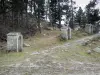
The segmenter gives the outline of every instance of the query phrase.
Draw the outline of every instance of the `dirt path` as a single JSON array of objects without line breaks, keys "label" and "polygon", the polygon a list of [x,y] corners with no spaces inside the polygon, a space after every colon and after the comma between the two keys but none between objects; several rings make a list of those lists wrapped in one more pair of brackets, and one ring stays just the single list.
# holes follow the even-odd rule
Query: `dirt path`
[{"label": "dirt path", "polygon": [[[51,48],[49,48],[45,50],[40,51],[31,53],[25,60],[18,63],[4,66],[2,66],[0,72],[1,70],[0,75],[100,75],[100,64],[98,63],[91,62],[85,61],[79,61],[74,59],[74,57],[77,58],[75,57],[82,59],[84,59],[89,60],[84,56],[82,56],[78,54],[74,55],[71,55],[71,58],[69,53],[69,58],[67,53],[74,52],[74,50],[77,50],[77,45],[80,45],[85,42],[88,41],[88,40],[98,36],[98,34],[95,35],[87,37],[77,40],[61,45],[56,46]],[[66,57],[62,55],[65,55],[66,52]]]}]

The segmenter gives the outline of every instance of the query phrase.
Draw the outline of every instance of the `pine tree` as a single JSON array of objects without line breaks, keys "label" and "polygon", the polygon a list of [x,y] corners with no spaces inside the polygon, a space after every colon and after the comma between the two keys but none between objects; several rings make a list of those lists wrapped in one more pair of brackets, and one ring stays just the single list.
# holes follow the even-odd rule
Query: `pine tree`
[{"label": "pine tree", "polygon": [[95,9],[96,3],[97,5],[97,0],[92,0],[94,1],[90,1],[90,2],[86,7],[86,11],[88,23],[94,24],[95,22],[99,20],[99,10],[97,9]]},{"label": "pine tree", "polygon": [[81,27],[82,24],[81,23],[82,21],[83,11],[81,7],[79,7],[79,9],[76,14],[76,20],[75,18],[76,22],[78,22]]},{"label": "pine tree", "polygon": [[50,17],[50,21],[52,26],[54,27],[54,24],[56,24],[57,20],[56,21],[57,15],[57,0],[51,0],[50,3],[50,13],[49,11]]},{"label": "pine tree", "polygon": [[64,4],[62,10],[66,11],[64,12],[63,12],[66,16],[66,21],[67,19],[66,23],[68,24],[71,17],[71,11],[69,3],[70,3],[70,0],[64,0],[65,6]]},{"label": "pine tree", "polygon": [[35,11],[35,15],[37,19],[38,27],[38,28],[41,34],[41,27],[40,23],[42,19],[43,21],[44,17],[43,18],[44,14],[44,2],[45,4],[44,0],[38,0],[36,1],[37,7]]}]

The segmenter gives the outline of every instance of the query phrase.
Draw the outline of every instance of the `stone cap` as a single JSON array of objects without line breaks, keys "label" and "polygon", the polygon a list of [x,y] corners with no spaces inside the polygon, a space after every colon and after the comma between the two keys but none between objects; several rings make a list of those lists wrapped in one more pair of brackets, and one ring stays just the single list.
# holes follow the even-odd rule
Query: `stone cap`
[{"label": "stone cap", "polygon": [[11,32],[7,34],[7,36],[11,36],[22,35],[20,32]]}]

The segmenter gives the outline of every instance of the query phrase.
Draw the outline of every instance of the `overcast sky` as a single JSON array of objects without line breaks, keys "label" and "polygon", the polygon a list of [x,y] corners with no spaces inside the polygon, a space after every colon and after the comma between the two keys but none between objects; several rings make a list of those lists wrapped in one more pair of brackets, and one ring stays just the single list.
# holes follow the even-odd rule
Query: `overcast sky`
[{"label": "overcast sky", "polygon": [[83,10],[87,4],[88,4],[90,0],[73,0],[76,1],[76,6],[77,6],[80,7],[78,6],[82,7]]},{"label": "overcast sky", "polygon": [[[73,0],[76,1],[76,6],[77,6],[80,7],[78,6],[82,7],[83,11],[85,7],[90,1],[91,0]],[[99,8],[100,10],[100,0],[99,1],[99,5],[98,3],[97,8]]]}]

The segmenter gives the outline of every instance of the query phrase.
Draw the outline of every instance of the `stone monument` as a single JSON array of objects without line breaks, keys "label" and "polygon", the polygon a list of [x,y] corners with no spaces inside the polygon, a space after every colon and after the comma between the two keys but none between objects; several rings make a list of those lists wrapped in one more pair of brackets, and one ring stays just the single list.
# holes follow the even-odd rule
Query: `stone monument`
[{"label": "stone monument", "polygon": [[10,51],[17,51],[18,52],[23,50],[23,37],[21,33],[19,32],[10,32],[12,33],[8,33],[7,36],[7,50]]},{"label": "stone monument", "polygon": [[85,32],[90,33],[88,34],[93,34],[93,31],[94,29],[92,24],[86,24],[85,28]]},{"label": "stone monument", "polygon": [[71,39],[71,28],[69,27],[62,27],[61,30],[61,38],[64,39],[68,40]]},{"label": "stone monument", "polygon": [[95,25],[96,26],[95,31],[96,33],[100,33],[100,20],[96,22]]},{"label": "stone monument", "polygon": [[67,28],[63,27],[61,29],[61,38],[64,39],[68,39],[68,37]]},{"label": "stone monument", "polygon": [[68,40],[72,38],[71,33],[71,28],[69,26],[67,30],[68,34]]}]

